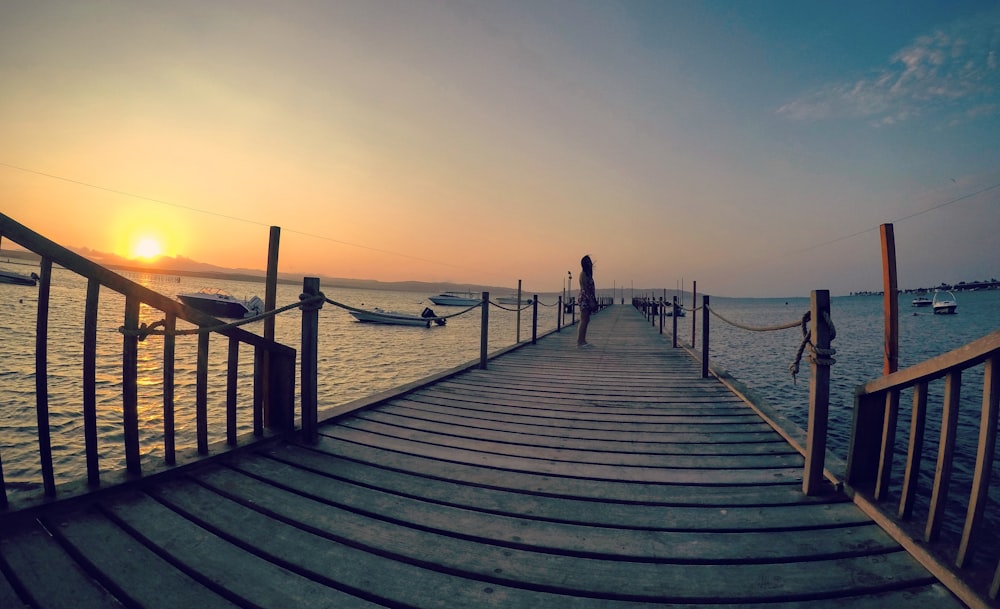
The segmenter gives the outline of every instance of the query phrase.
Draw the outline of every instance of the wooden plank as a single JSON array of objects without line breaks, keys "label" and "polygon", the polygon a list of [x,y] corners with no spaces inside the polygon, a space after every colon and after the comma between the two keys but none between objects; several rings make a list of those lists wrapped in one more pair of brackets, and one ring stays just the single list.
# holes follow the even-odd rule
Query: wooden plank
[{"label": "wooden plank", "polygon": [[902,520],[907,520],[911,517],[917,494],[922,457],[924,434],[926,426],[926,414],[927,408],[928,386],[926,382],[920,382],[915,385],[913,391],[911,421],[905,470],[898,512],[898,517]]},{"label": "wooden plank", "polygon": [[322,435],[330,439],[366,444],[411,455],[417,455],[441,460],[475,464],[511,471],[522,471],[561,476],[667,484],[698,484],[713,485],[736,484],[783,484],[791,480],[801,480],[800,463],[793,465],[775,465],[768,467],[755,467],[739,468],[737,463],[713,470],[710,465],[691,460],[670,462],[669,457],[659,460],[656,465],[611,465],[599,462],[575,463],[570,456],[565,460],[557,460],[546,454],[510,454],[427,444],[339,427],[322,429]]},{"label": "wooden plank", "polygon": [[[0,569],[0,607],[14,609],[31,609],[28,605],[23,602],[11,583],[4,574],[4,569]],[[0,567],[3,567],[3,560],[2,547],[0,547]]]},{"label": "wooden plank", "polygon": [[[262,538],[277,541],[269,531],[250,528],[237,512],[228,512],[228,502],[223,501],[210,505],[208,509],[217,511],[216,518],[231,519],[232,526],[243,529],[243,543],[235,544],[205,526],[205,522],[188,518],[145,496],[136,494],[107,504],[106,510],[157,551],[167,562],[159,563],[155,572],[133,573],[126,584],[138,587],[149,585],[159,588],[166,585],[159,582],[160,578],[172,580],[172,588],[184,593],[183,598],[168,594],[167,603],[157,603],[169,607],[231,606],[231,602],[241,607],[319,607],[370,608],[376,605],[310,578],[288,567],[288,561],[275,561],[254,551],[255,543]],[[199,581],[187,580],[186,573],[196,574]],[[304,549],[289,548],[293,553]]]},{"label": "wooden plank", "polygon": [[[905,584],[924,585],[933,581],[909,555],[898,552],[868,556],[794,563],[682,564],[571,556],[474,543],[468,540],[416,530],[390,522],[379,522],[377,526],[348,526],[341,529],[344,513],[336,513],[298,496],[285,494],[284,500],[263,506],[232,503],[221,507],[219,497],[200,485],[162,485],[156,490],[159,499],[242,544],[250,544],[298,569],[352,588],[358,576],[368,574],[372,562],[352,548],[359,546],[389,560],[379,561],[379,572],[384,574],[392,563],[433,564],[444,572],[459,575],[431,589],[423,589],[412,576],[406,591],[408,602],[424,605],[423,593],[430,599],[451,596],[447,588],[459,581],[488,581],[518,589],[549,590],[564,595],[664,602],[702,602],[713,599],[746,602],[777,601],[791,597],[833,595],[846,589],[876,591],[895,589]],[[351,544],[342,543],[346,534],[352,538]]]},{"label": "wooden plank", "polygon": [[[39,609],[57,609],[70,608],[79,609],[121,607],[121,603],[97,583],[85,569],[75,560],[36,522],[23,522],[5,535],[0,546],[0,554],[20,586],[30,597],[30,605]],[[0,591],[0,607],[28,606],[19,604]],[[58,579],[58,585],[53,585],[53,575]]]},{"label": "wooden plank", "polygon": [[133,475],[141,475],[141,454],[138,425],[138,382],[137,378],[138,354],[138,337],[135,333],[139,329],[140,300],[135,297],[127,297],[125,302],[124,317],[124,327],[127,332],[123,335],[122,376],[122,395],[123,439],[125,450],[127,472]]},{"label": "wooden plank", "polygon": [[881,500],[888,496],[889,486],[891,482],[892,466],[894,456],[896,432],[898,422],[899,390],[891,390],[885,393],[885,398],[881,447],[874,496],[876,500]]},{"label": "wooden plank", "polygon": [[[178,570],[155,551],[147,547],[138,539],[97,511],[88,508],[63,516],[55,515],[46,520],[46,526],[82,561],[89,572],[97,574],[101,584],[125,606],[140,606],[148,609],[187,607],[230,609],[238,605],[228,601],[206,587],[207,581],[193,578],[190,574]],[[189,535],[178,541],[187,547],[198,547],[207,537],[206,533]]]},{"label": "wooden plank", "polygon": [[946,371],[964,362],[969,367],[982,362],[988,357],[1000,351],[1000,329],[984,337],[967,344],[954,350],[899,371],[870,381],[860,388],[861,393],[874,393],[885,390],[896,385],[901,389],[921,381],[931,381],[945,376]]},{"label": "wooden plank", "polygon": [[751,485],[729,486],[698,486],[696,490],[682,485],[661,484],[640,480],[626,480],[619,477],[603,480],[581,476],[554,476],[543,472],[508,470],[487,465],[448,461],[358,444],[337,441],[321,436],[315,450],[347,459],[360,460],[386,469],[412,472],[429,477],[465,481],[481,487],[513,489],[522,492],[543,494],[549,496],[581,497],[596,500],[620,500],[657,503],[665,505],[689,505],[693,504],[728,505],[734,503],[768,505],[802,501],[800,490],[789,486],[800,484],[802,478],[796,477],[783,483],[760,487]]},{"label": "wooden plank", "polygon": [[482,432],[463,434],[458,430],[435,429],[431,430],[400,426],[360,416],[343,423],[342,428],[361,431],[388,437],[432,445],[543,459],[640,467],[752,468],[795,467],[802,463],[801,455],[796,451],[767,452],[746,450],[744,445],[735,445],[737,450],[725,451],[726,445],[687,445],[678,450],[670,450],[669,446],[595,440],[572,442],[541,436],[514,436],[510,434]]},{"label": "wooden plank", "polygon": [[741,495],[718,495],[709,500],[698,501],[690,499],[698,489],[686,489],[688,500],[670,503],[667,494],[659,498],[665,500],[638,502],[631,498],[599,498],[566,494],[553,496],[510,489],[479,486],[470,481],[427,477],[416,473],[393,471],[313,452],[287,447],[271,455],[276,458],[241,460],[231,465],[234,469],[278,485],[282,485],[284,477],[302,477],[304,473],[323,477],[315,482],[324,487],[311,492],[337,493],[338,500],[358,507],[370,493],[380,493],[388,503],[398,498],[467,509],[493,514],[517,515],[542,520],[615,528],[705,531],[744,530],[763,531],[856,526],[870,521],[848,502],[836,497],[823,501],[791,496],[777,489],[767,495],[759,490]]},{"label": "wooden plank", "polygon": [[415,421],[454,426],[474,427],[517,434],[556,433],[565,439],[605,439],[611,441],[627,441],[655,443],[686,444],[717,443],[722,444],[745,443],[773,443],[785,448],[789,445],[768,427],[747,430],[746,426],[726,426],[734,431],[725,431],[714,427],[712,433],[693,433],[672,428],[668,431],[647,431],[623,430],[615,428],[596,429],[561,426],[556,427],[528,422],[524,423],[522,418],[491,416],[487,414],[467,414],[454,410],[413,406],[407,401],[395,400],[375,410],[370,409],[357,415],[367,418],[377,416],[400,416]]},{"label": "wooden plank", "polygon": [[937,462],[924,537],[925,541],[934,541],[942,528],[952,471],[952,466],[957,432],[959,408],[961,397],[961,371],[951,371],[946,376],[941,428]]},{"label": "wooden plank", "polygon": [[971,493],[959,548],[956,559],[956,565],[960,568],[965,566],[973,554],[975,537],[981,530],[986,504],[989,499],[990,477],[993,471],[994,454],[996,446],[998,415],[1000,407],[1000,355],[988,359],[985,364],[983,394],[980,422],[980,430]]},{"label": "wooden plank", "polygon": [[47,497],[55,496],[54,468],[53,467],[48,396],[48,360],[47,355],[49,304],[51,289],[52,260],[44,256],[41,261],[37,308],[35,346],[35,385],[36,419],[40,460],[44,491]]},{"label": "wooden plank", "polygon": [[497,424],[486,426],[477,421],[452,417],[449,422],[404,416],[389,408],[381,408],[360,413],[350,421],[352,426],[378,430],[365,425],[372,424],[471,438],[571,449],[664,454],[724,454],[729,455],[752,454],[799,455],[797,451],[771,433],[740,438],[751,434],[731,434],[727,436],[741,441],[727,441],[712,434],[688,434],[676,433],[669,436],[645,434],[640,438],[635,435],[621,434],[614,438],[606,438],[603,432],[594,432],[587,437],[570,435],[560,428],[517,426]]},{"label": "wooden plank", "polygon": [[[505,404],[496,404],[494,409],[489,410],[482,408],[457,408],[450,406],[436,406],[430,410],[437,412],[446,412],[461,416],[484,416],[489,419],[545,425],[554,427],[598,429],[637,432],[695,432],[694,428],[699,425],[712,432],[753,431],[774,431],[759,418],[751,415],[743,417],[732,417],[727,421],[713,420],[709,417],[692,417],[688,419],[692,424],[685,428],[681,425],[684,421],[664,417],[638,415],[632,416],[597,412],[579,413],[575,416],[568,412],[538,409],[533,411],[529,409],[513,408]],[[411,401],[393,401],[394,405],[414,406]]]},{"label": "wooden plank", "polygon": [[84,437],[88,485],[97,486],[100,482],[99,451],[98,444],[96,388],[97,336],[100,284],[91,278],[87,285],[84,318],[83,352],[82,356]]}]

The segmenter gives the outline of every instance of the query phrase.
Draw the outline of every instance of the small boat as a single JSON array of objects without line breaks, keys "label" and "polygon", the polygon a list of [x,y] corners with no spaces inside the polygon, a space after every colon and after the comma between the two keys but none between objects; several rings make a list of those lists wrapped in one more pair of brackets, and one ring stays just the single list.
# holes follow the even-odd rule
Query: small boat
[{"label": "small boat", "polygon": [[936,291],[932,302],[933,314],[955,314],[957,309],[957,302],[953,294],[947,291]]},{"label": "small boat", "polygon": [[29,275],[25,275],[15,272],[0,270],[0,283],[28,286],[36,286],[39,276],[33,272]]},{"label": "small boat", "polygon": [[432,322],[440,326],[446,325],[446,320],[437,316],[431,308],[425,308],[420,316],[410,314],[391,311],[386,311],[379,308],[370,311],[355,309],[349,311],[351,315],[361,322],[378,323],[392,325],[415,326],[421,326],[429,328]]},{"label": "small boat", "polygon": [[264,303],[259,297],[255,296],[247,300],[239,300],[223,290],[216,288],[204,288],[195,292],[178,294],[177,298],[186,305],[215,317],[240,319],[257,316],[264,312]]},{"label": "small boat", "polygon": [[471,292],[444,292],[435,296],[429,297],[429,300],[436,305],[445,306],[473,306],[481,303],[481,297],[476,295]]},{"label": "small boat", "polygon": [[919,296],[911,301],[911,306],[916,307],[923,307],[932,306],[933,300],[924,296]]},{"label": "small boat", "polygon": [[510,296],[503,296],[496,299],[498,304],[514,305],[529,304],[532,300],[523,298],[519,299],[515,294]]}]

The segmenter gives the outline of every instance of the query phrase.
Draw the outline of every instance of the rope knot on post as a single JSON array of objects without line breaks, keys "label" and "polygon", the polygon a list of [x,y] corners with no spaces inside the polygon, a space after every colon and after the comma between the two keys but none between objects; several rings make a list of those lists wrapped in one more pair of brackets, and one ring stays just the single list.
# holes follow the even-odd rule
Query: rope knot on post
[{"label": "rope knot on post", "polygon": [[299,295],[300,302],[299,307],[303,312],[316,311],[321,310],[326,298],[322,292],[319,292],[314,295],[303,293]]},{"label": "rope knot on post", "polygon": [[128,329],[124,326],[119,326],[119,332],[126,336],[135,336],[141,343],[149,336],[153,334],[163,334],[163,331],[157,332],[157,328],[166,326],[165,318],[160,320],[148,325],[145,323],[141,323],[139,327],[133,330]]},{"label": "rope knot on post", "polygon": [[[816,347],[811,340],[811,332],[809,325],[811,318],[811,311],[807,311],[802,317],[801,324],[803,339],[796,353],[794,361],[788,366],[792,375],[794,384],[800,369],[800,363],[804,352],[808,347],[809,351],[808,359],[810,363],[821,366],[831,366],[837,362],[832,356],[836,354],[834,347],[824,348]],[[823,320],[828,329],[830,342],[836,338],[835,327],[828,313],[824,313]]]}]

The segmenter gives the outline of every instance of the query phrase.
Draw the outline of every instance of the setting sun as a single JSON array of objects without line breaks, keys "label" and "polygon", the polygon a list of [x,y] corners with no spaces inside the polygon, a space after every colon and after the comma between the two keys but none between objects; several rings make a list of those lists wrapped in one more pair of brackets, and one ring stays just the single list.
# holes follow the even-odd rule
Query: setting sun
[{"label": "setting sun", "polygon": [[149,237],[142,237],[136,244],[133,250],[133,257],[146,260],[151,260],[161,255],[162,251],[160,244],[155,238]]}]

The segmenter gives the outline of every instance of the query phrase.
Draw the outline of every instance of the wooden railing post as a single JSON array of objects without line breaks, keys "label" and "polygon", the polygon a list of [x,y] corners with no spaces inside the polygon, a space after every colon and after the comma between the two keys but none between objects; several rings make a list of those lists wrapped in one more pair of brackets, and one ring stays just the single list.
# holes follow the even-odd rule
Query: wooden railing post
[{"label": "wooden railing post", "polygon": [[556,331],[561,333],[563,314],[563,300],[561,294],[558,298],[557,315],[557,326]]},{"label": "wooden railing post", "polygon": [[830,299],[828,290],[814,290],[811,299],[811,336],[816,355],[812,358],[810,386],[810,394],[803,489],[806,495],[818,494],[823,480],[828,428],[828,420],[830,373],[829,357],[825,355],[830,348],[831,332],[827,321],[830,317]]},{"label": "wooden railing post", "polygon": [[538,294],[532,296],[532,337],[531,344],[537,344],[538,317]]},{"label": "wooden railing post", "polygon": [[673,298],[672,307],[672,347],[677,349],[677,336],[678,324],[677,320],[678,316],[678,306],[677,297],[676,294]]},{"label": "wooden railing post", "polygon": [[709,343],[710,339],[709,308],[709,296],[704,294],[703,299],[702,313],[703,319],[702,352],[702,378],[709,378]]},{"label": "wooden railing post", "polygon": [[[304,441],[312,444],[318,442],[318,316],[323,302],[302,304],[301,356],[300,365],[301,371],[302,433]],[[303,300],[315,298],[320,294],[320,279],[315,277],[304,277],[303,282]]]},{"label": "wooden railing post", "polygon": [[481,342],[480,363],[479,368],[483,370],[487,369],[488,341],[489,311],[489,291],[482,292],[481,333]]},{"label": "wooden railing post", "polygon": [[124,327],[126,331],[123,337],[122,383],[123,401],[123,435],[125,448],[126,468],[129,473],[135,475],[141,475],[140,454],[138,427],[138,391],[137,376],[138,354],[138,337],[136,332],[139,326],[140,301],[133,297],[126,297],[124,320]]},{"label": "wooden railing post", "polygon": [[38,428],[39,451],[45,495],[50,497],[56,495],[52,457],[49,418],[47,359],[48,325],[52,262],[50,258],[44,256],[41,261],[36,323],[35,368],[36,404],[36,417]]}]

